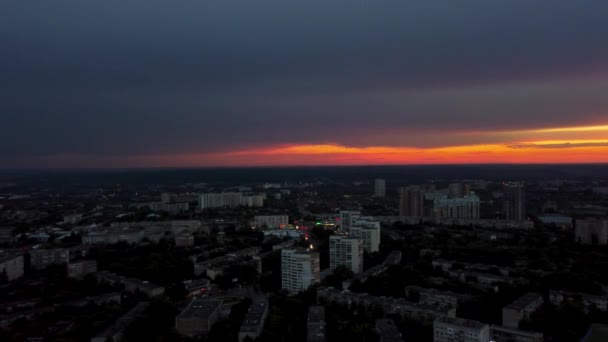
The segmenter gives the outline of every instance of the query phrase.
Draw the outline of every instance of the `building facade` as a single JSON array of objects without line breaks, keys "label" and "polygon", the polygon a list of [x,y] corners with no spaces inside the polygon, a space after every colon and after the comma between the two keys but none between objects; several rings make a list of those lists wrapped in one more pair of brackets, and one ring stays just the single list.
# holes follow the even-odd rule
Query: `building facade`
[{"label": "building facade", "polygon": [[363,241],[357,238],[340,236],[334,236],[336,235],[330,237],[329,243],[330,247],[330,268],[333,272],[338,266],[343,266],[349,269],[356,274],[363,272]]},{"label": "building facade", "polygon": [[460,318],[443,316],[436,319],[433,324],[434,336],[434,342],[486,342],[490,341],[489,325],[476,321]]},{"label": "building facade", "polygon": [[407,217],[424,217],[424,192],[422,188],[418,186],[409,186],[400,188],[399,193],[400,197],[399,208],[399,215]]},{"label": "building facade", "polygon": [[375,179],[374,186],[374,196],[377,197],[381,198],[386,196],[386,183],[385,179]]},{"label": "building facade", "polygon": [[504,190],[504,195],[503,210],[505,214],[505,218],[508,220],[523,221],[527,219],[525,203],[525,189],[523,183],[515,182],[505,183]]},{"label": "building facade", "polygon": [[282,288],[292,295],[308,289],[312,285],[320,282],[320,265],[319,254],[306,249],[298,248],[285,248],[281,250],[281,270]]}]

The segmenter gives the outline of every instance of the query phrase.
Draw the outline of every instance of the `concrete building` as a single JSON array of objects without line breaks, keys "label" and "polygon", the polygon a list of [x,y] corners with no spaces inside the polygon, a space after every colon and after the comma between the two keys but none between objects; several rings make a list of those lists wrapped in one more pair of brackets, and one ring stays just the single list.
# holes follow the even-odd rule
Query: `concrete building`
[{"label": "concrete building", "polygon": [[278,228],[282,228],[286,227],[289,223],[289,219],[288,215],[259,215],[255,216],[252,222],[252,228],[267,228],[271,229]]},{"label": "concrete building", "polygon": [[310,306],[309,309],[307,324],[307,342],[326,342],[326,332],[325,309],[323,306]]},{"label": "concrete building", "polygon": [[338,266],[344,266],[356,274],[363,272],[363,241],[357,238],[338,236],[330,236],[329,242],[330,248],[330,268],[333,272]]},{"label": "concrete building", "polygon": [[293,294],[306,290],[312,285],[320,282],[320,267],[319,254],[310,250],[299,248],[286,248],[281,250],[281,268],[282,288],[288,291],[288,293]]},{"label": "concrete building", "polygon": [[44,269],[52,265],[58,265],[67,264],[69,261],[69,250],[65,249],[34,249],[29,252],[31,259],[31,268],[38,270]]},{"label": "concrete building", "polygon": [[608,244],[608,219],[599,219],[594,218],[590,219],[586,219],[576,220],[575,225],[575,239],[577,243],[584,244],[589,244],[604,245]]},{"label": "concrete building", "polygon": [[526,209],[525,202],[525,191],[523,183],[515,182],[511,182],[504,185],[504,195],[503,210],[505,214],[505,218],[508,220],[523,221],[527,219]]},{"label": "concrete building", "polygon": [[361,305],[370,310],[377,307],[382,308],[386,314],[397,314],[401,316],[421,321],[432,321],[439,317],[444,316],[455,317],[456,309],[425,304],[408,301],[402,298],[382,297],[372,296],[362,293],[356,293],[338,290],[330,287],[322,287],[317,290],[317,300],[327,302],[334,302],[346,305],[350,305],[354,304]]},{"label": "concrete building", "polygon": [[400,197],[399,208],[399,215],[407,217],[424,217],[424,192],[422,188],[418,186],[409,186],[407,187],[400,188],[399,193]]},{"label": "concrete building", "polygon": [[97,273],[97,264],[96,260],[78,260],[80,261],[71,262],[67,264],[67,271],[68,277],[75,278],[81,278],[88,274]]},{"label": "concrete building", "polygon": [[385,179],[375,179],[374,185],[374,196],[377,197],[381,198],[386,196],[386,183]]},{"label": "concrete building", "polygon": [[491,325],[490,330],[490,336],[492,342],[544,342],[544,336],[542,333],[526,331],[500,326]]},{"label": "concrete building", "polygon": [[69,224],[74,225],[78,224],[82,221],[83,215],[81,214],[71,214],[69,215],[65,215],[63,219],[63,221],[65,224]]},{"label": "concrete building", "polygon": [[538,310],[543,305],[544,301],[542,294],[534,293],[527,293],[522,296],[510,304],[504,307],[502,311],[502,325],[509,328],[518,328],[521,321],[529,319],[532,313]]},{"label": "concrete building", "polygon": [[405,289],[406,295],[413,297],[418,296],[418,302],[432,305],[450,307],[457,307],[459,303],[469,300],[472,296],[452,292],[450,291],[443,291],[432,288],[424,288],[416,286],[407,286]]},{"label": "concrete building", "polygon": [[342,230],[349,231],[355,219],[359,218],[362,214],[358,211],[340,211],[340,227]]},{"label": "concrete building", "polygon": [[393,320],[389,319],[378,319],[375,323],[375,330],[379,338],[378,341],[381,342],[403,342],[404,340],[399,330],[396,326]]},{"label": "concrete building", "polygon": [[489,325],[476,321],[453,317],[444,316],[436,319],[433,324],[434,334],[434,342],[486,342],[490,341]]},{"label": "concrete building", "polygon": [[462,198],[466,196],[470,195],[470,187],[468,184],[460,183],[453,183],[448,185],[448,198]]},{"label": "concrete building", "polygon": [[6,275],[6,281],[12,281],[21,278],[24,274],[24,260],[23,255],[4,255],[0,257],[0,275]]},{"label": "concrete building", "polygon": [[204,193],[200,195],[199,200],[199,205],[201,209],[216,208],[222,208],[224,207],[233,208],[241,206],[243,201],[242,200],[243,195],[239,192],[225,192],[223,193]]},{"label": "concrete building", "polygon": [[435,199],[434,204],[434,217],[441,219],[445,218],[454,219],[480,219],[480,199],[475,195],[469,195],[462,198],[451,198]]},{"label": "concrete building", "polygon": [[202,300],[194,299],[182,313],[176,317],[175,326],[178,333],[182,335],[192,337],[208,333],[212,327],[220,318],[220,309],[222,305],[222,301],[216,300]]},{"label": "concrete building", "polygon": [[181,232],[183,233],[176,234],[175,237],[175,246],[178,247],[192,247],[194,244],[194,238],[193,234],[186,232]]},{"label": "concrete building", "polygon": [[139,291],[151,297],[158,296],[164,294],[165,288],[159,285],[135,278],[129,278],[122,276],[116,274],[108,271],[100,271],[94,274],[98,282],[106,282],[113,285],[122,284],[127,292],[134,292]]},{"label": "concrete building", "polygon": [[262,332],[268,315],[269,307],[268,298],[264,296],[260,297],[254,298],[252,304],[247,313],[239,331],[238,338],[239,342],[244,342],[248,338],[254,340],[260,336]]},{"label": "concrete building", "polygon": [[361,218],[354,221],[353,225],[350,230],[351,237],[357,238],[362,240],[364,249],[369,253],[374,252],[378,252],[381,240],[381,233],[380,222],[374,221],[370,218]]},{"label": "concrete building", "polygon": [[103,332],[97,335],[91,339],[91,342],[117,342],[121,341],[124,332],[128,327],[134,321],[142,315],[148,308],[150,303],[146,302],[142,302],[138,304],[124,315],[120,317],[117,321]]},{"label": "concrete building", "polygon": [[241,205],[248,207],[263,207],[264,205],[264,200],[265,196],[261,195],[246,195],[242,197]]}]

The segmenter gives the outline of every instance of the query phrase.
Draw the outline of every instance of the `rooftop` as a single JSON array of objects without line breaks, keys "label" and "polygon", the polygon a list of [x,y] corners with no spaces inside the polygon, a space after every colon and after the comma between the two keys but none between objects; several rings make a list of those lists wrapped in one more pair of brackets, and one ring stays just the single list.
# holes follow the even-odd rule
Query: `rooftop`
[{"label": "rooftop", "polygon": [[510,304],[505,307],[505,309],[508,309],[515,310],[519,311],[525,308],[532,303],[536,301],[540,298],[541,299],[543,298],[542,294],[529,292],[520,297],[516,300]]},{"label": "rooftop", "polygon": [[201,318],[206,319],[214,312],[220,307],[223,302],[219,300],[200,300],[194,299],[186,309],[176,319],[186,319]]},{"label": "rooftop", "polygon": [[441,323],[471,329],[480,330],[488,326],[487,324],[477,321],[460,318],[455,317],[441,316],[435,320],[435,323]]}]

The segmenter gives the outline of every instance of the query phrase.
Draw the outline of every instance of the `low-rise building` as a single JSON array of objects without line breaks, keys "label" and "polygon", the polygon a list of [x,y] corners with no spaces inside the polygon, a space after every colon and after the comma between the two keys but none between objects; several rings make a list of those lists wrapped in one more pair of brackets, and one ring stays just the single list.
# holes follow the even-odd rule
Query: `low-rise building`
[{"label": "low-rise building", "polygon": [[460,318],[443,316],[436,319],[433,324],[434,336],[434,342],[486,342],[490,341],[489,325],[481,322]]},{"label": "low-rise building", "polygon": [[103,332],[101,334],[97,335],[91,339],[91,342],[119,342],[122,338],[124,332],[133,321],[139,317],[146,311],[149,306],[149,302],[142,302],[138,304],[124,315],[120,317],[117,321]]},{"label": "low-rise building", "polygon": [[122,276],[106,271],[100,271],[94,274],[98,282],[106,282],[114,285],[118,284],[122,284],[127,292],[134,292],[139,291],[151,297],[158,296],[164,294],[165,288],[161,286],[142,280],[135,278],[129,278]]},{"label": "low-rise building", "polygon": [[529,292],[525,294],[510,304],[504,307],[502,311],[502,325],[509,328],[518,328],[521,321],[529,319],[532,313],[538,310],[543,305],[544,301],[542,294],[534,293]]},{"label": "low-rise building", "polygon": [[408,286],[405,290],[407,295],[411,297],[418,296],[418,301],[421,303],[440,306],[453,307],[457,307],[459,303],[469,300],[472,296],[452,292],[450,291],[441,291],[436,289],[430,288],[424,288],[416,286]]},{"label": "low-rise building", "polygon": [[78,261],[68,263],[67,267],[67,271],[68,277],[75,278],[81,278],[88,274],[97,273],[97,264],[96,260],[80,260]]},{"label": "low-rise building", "polygon": [[175,236],[175,246],[178,247],[192,247],[194,244],[194,237],[191,233],[185,232],[183,232],[176,235]]},{"label": "low-rise building", "polygon": [[15,254],[11,255],[6,255],[0,256],[0,274],[2,277],[6,274],[6,281],[12,281],[22,277],[24,274],[24,260],[23,255]]},{"label": "low-rise building", "polygon": [[255,216],[252,222],[252,228],[267,228],[271,229],[276,228],[282,228],[286,227],[289,223],[289,219],[288,215],[259,215]]},{"label": "low-rise building", "polygon": [[375,330],[379,338],[379,342],[403,342],[404,340],[399,330],[396,326],[393,320],[389,319],[378,319],[375,323]]},{"label": "low-rise building", "polygon": [[248,337],[252,340],[254,340],[260,336],[263,330],[268,314],[268,297],[261,297],[253,298],[252,304],[247,313],[239,331],[238,338],[239,342],[244,342]]},{"label": "low-rise building", "polygon": [[60,248],[61,249],[34,249],[29,252],[31,259],[31,268],[38,270],[44,269],[52,265],[58,265],[67,264],[69,261],[69,250]]},{"label": "low-rise building", "polygon": [[323,306],[310,306],[309,309],[307,324],[307,342],[326,342],[326,332],[325,309]]},{"label": "low-rise building", "polygon": [[491,341],[496,342],[544,342],[544,337],[543,333],[526,331],[502,326],[498,326],[492,325],[490,328],[490,333]]},{"label": "low-rise building", "polygon": [[204,300],[194,299],[184,311],[179,315],[176,318],[175,326],[178,333],[182,335],[191,337],[208,333],[212,327],[220,318],[220,309],[222,305],[222,301],[216,300]]},{"label": "low-rise building", "polygon": [[420,320],[433,320],[441,316],[455,317],[456,309],[443,306],[442,307],[433,305],[412,302],[401,298],[371,296],[364,293],[357,293],[339,290],[329,287],[322,287],[317,290],[317,298],[326,302],[334,302],[346,305],[358,304],[369,308],[378,307],[382,308],[386,314],[396,314],[413,319]]}]

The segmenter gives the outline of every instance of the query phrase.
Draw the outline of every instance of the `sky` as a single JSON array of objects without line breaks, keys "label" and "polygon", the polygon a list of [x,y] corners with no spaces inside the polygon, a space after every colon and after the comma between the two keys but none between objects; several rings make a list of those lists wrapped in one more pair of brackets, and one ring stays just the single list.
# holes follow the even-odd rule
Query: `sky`
[{"label": "sky", "polygon": [[508,163],[591,163],[608,161],[608,1],[468,0],[451,1],[375,0],[113,0],[95,1],[69,0],[39,1],[7,0],[0,2],[0,168],[81,168],[324,165]]}]

